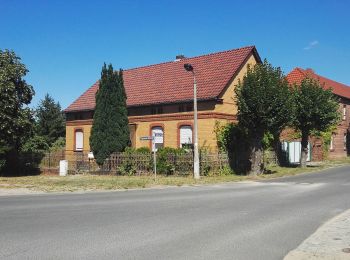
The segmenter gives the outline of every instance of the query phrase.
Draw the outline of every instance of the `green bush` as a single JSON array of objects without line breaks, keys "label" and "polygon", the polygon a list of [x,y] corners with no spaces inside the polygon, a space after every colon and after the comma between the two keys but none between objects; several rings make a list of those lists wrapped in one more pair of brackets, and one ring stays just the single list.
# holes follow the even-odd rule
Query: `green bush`
[{"label": "green bush", "polygon": [[51,150],[52,152],[64,150],[66,142],[65,143],[65,139],[64,137],[60,137],[53,143],[52,144],[50,148],[50,152]]},{"label": "green bush", "polygon": [[150,148],[146,147],[141,147],[135,150],[137,151],[135,152],[143,154],[151,153],[151,152]]},{"label": "green bush", "polygon": [[125,162],[117,168],[117,170],[120,175],[124,175],[131,176],[135,175],[137,171],[136,167],[132,162],[132,161],[127,160],[129,161]]},{"label": "green bush", "polygon": [[176,162],[176,156],[188,153],[185,149],[178,148],[178,149],[167,147],[162,148],[158,149],[157,154],[157,172],[161,174],[164,174],[169,175],[174,174],[177,167],[178,166]]},{"label": "green bush", "polygon": [[232,170],[230,166],[229,167],[228,165],[223,167],[219,170],[218,175],[221,176],[226,176],[230,175],[235,174],[233,170]]},{"label": "green bush", "polygon": [[[137,172],[137,167],[136,162],[132,156],[145,155],[152,153],[148,147],[143,147],[136,149],[131,147],[127,147],[123,153],[122,153],[125,157],[122,164],[117,168],[117,170],[118,174],[131,176],[136,174]],[[145,162],[144,168],[148,171],[150,171],[153,167],[153,160],[151,156],[150,155],[150,160]]]}]

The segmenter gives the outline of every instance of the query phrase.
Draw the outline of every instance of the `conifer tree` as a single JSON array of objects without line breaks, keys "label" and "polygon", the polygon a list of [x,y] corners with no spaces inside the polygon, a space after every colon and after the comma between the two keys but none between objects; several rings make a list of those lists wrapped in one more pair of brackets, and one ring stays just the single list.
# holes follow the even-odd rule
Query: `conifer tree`
[{"label": "conifer tree", "polygon": [[107,67],[105,63],[102,69],[100,82],[99,83],[99,89],[96,94],[96,104],[90,138],[90,146],[96,160],[99,165],[102,165],[106,158],[108,158],[112,153],[121,152],[129,145],[130,141],[126,102],[126,95],[124,87],[122,70],[115,72],[111,64]]},{"label": "conifer tree", "polygon": [[50,146],[60,137],[65,137],[65,121],[63,113],[62,113],[60,104],[55,102],[53,98],[48,94],[46,94],[44,99],[40,101],[40,103],[36,111],[37,124],[36,125],[36,135],[43,137],[47,144]]}]

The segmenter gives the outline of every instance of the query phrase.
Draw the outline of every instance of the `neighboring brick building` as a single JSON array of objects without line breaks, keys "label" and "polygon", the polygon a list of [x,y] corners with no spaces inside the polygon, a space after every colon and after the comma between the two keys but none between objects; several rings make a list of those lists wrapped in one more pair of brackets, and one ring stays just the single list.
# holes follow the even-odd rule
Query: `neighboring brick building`
[{"label": "neighboring brick building", "polygon": [[[156,140],[156,145],[178,148],[187,143],[192,143],[193,111],[193,77],[191,73],[185,71],[184,64],[189,63],[193,65],[196,74],[198,93],[198,130],[199,146],[213,150],[217,150],[217,143],[214,131],[215,121],[225,122],[235,121],[237,110],[234,99],[234,89],[240,79],[245,75],[248,65],[253,65],[261,61],[255,46],[241,48],[190,58],[183,58],[159,64],[125,70],[123,74],[126,93],[132,146],[138,148],[144,146],[151,146],[151,142],[139,140],[143,136],[149,136],[157,132],[162,132],[164,137]],[[95,105],[95,94],[98,89],[98,81],[65,110],[67,118],[66,127],[66,151],[90,151],[89,139]]]},{"label": "neighboring brick building", "polygon": [[[305,77],[309,77],[318,80],[322,86],[326,89],[332,89],[333,93],[339,98],[339,108],[341,115],[341,120],[333,134],[330,146],[329,158],[336,158],[343,157],[347,156],[349,152],[347,139],[349,139],[350,119],[349,115],[350,95],[350,87],[335,81],[329,79],[324,77],[317,74],[311,69],[307,69],[295,68],[287,75],[287,79],[289,83],[294,84],[292,83],[300,84]],[[322,160],[322,141],[318,139],[310,139],[312,150],[312,160]]]}]

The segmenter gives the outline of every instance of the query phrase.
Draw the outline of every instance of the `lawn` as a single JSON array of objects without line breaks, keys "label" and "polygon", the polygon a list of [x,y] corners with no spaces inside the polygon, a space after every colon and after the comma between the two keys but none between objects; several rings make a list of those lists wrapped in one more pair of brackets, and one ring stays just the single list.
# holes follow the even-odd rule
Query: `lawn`
[{"label": "lawn", "polygon": [[200,180],[195,180],[190,176],[158,176],[155,182],[153,176],[117,176],[105,175],[101,176],[85,175],[73,175],[64,177],[41,175],[37,176],[15,177],[0,177],[0,189],[14,189],[22,188],[37,191],[51,192],[74,191],[105,190],[127,189],[156,187],[169,186],[200,185],[229,182],[246,181],[268,179],[299,174],[303,173],[312,172],[316,173],[323,169],[344,165],[350,163],[350,159],[342,159],[344,160],[328,161],[302,169],[298,167],[284,167],[272,166],[268,168],[269,172],[260,176],[255,177],[235,175],[221,176],[212,176],[214,177],[202,176]]}]

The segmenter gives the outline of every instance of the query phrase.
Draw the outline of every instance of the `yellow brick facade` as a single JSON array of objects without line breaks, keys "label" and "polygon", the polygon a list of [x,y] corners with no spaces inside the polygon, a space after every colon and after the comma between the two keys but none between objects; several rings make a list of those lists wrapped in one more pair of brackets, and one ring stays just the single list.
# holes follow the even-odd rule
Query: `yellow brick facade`
[{"label": "yellow brick facade", "polygon": [[[179,147],[179,127],[181,124],[186,125],[193,125],[193,112],[179,112],[179,106],[182,104],[174,104],[170,105],[162,105],[163,114],[151,115],[149,108],[139,108],[129,109],[129,124],[132,146],[136,148],[145,146],[150,147],[150,141],[141,141],[140,137],[150,135],[152,126],[162,126],[164,133],[164,146],[176,148]],[[206,148],[212,150],[217,150],[217,143],[214,131],[216,121],[224,122],[235,121],[237,110],[234,98],[234,87],[238,84],[238,80],[243,78],[247,71],[247,66],[256,64],[256,58],[252,54],[236,75],[234,75],[231,81],[221,95],[218,101],[198,102],[198,129],[199,147]],[[74,151],[75,147],[74,139],[76,130],[81,129],[84,135],[83,144],[83,148],[84,152],[90,152],[89,139],[92,123],[91,119],[85,120],[73,120],[67,121],[66,128],[66,151]],[[183,106],[191,105],[191,103],[187,103]],[[197,86],[200,88],[200,84]]]},{"label": "yellow brick facade", "polygon": [[257,62],[253,54],[248,59],[247,61],[241,69],[221,95],[222,102],[220,105],[220,103],[215,105],[215,111],[218,112],[230,114],[235,115],[237,114],[237,108],[235,104],[235,96],[234,91],[240,79],[241,81],[247,72],[248,66],[254,66]]}]

